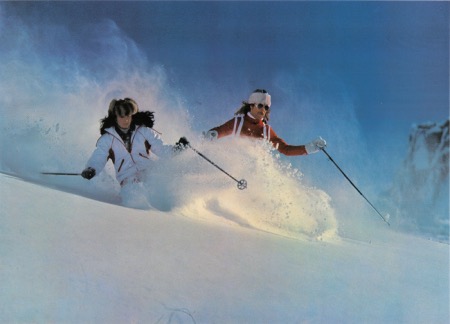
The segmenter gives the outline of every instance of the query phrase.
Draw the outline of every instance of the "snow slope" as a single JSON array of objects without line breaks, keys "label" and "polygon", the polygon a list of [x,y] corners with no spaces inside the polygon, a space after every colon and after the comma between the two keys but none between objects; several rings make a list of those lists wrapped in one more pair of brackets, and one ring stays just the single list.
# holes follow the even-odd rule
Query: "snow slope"
[{"label": "snow slope", "polygon": [[181,216],[176,212],[135,210],[46,187],[38,181],[31,182],[3,174],[0,178],[0,257],[1,263],[0,322],[7,323],[300,323],[449,323],[449,245],[391,232],[386,226],[365,230],[366,242],[335,237],[328,240],[292,239],[215,219],[201,220]]},{"label": "snow slope", "polygon": [[[197,64],[171,66],[135,41],[136,35],[126,33],[112,17],[95,18],[86,25],[71,10],[57,19],[47,19],[51,4],[46,4],[36,12],[29,3],[0,5],[0,76],[0,151],[0,323],[10,323],[428,323],[449,323],[449,245],[399,233],[400,226],[387,226],[321,153],[305,157],[287,158],[251,142],[207,144],[200,139],[201,132],[229,119],[247,93],[258,87],[268,87],[280,100],[270,122],[289,143],[302,144],[320,134],[328,141],[328,151],[363,192],[384,214],[393,212],[380,203],[380,191],[393,181],[389,179],[404,143],[391,131],[369,132],[359,123],[354,91],[334,77],[340,70],[305,72],[303,66],[286,62],[289,69],[270,74],[250,73],[251,79],[238,77],[249,71],[236,69],[224,75],[220,70],[192,75],[188,71]],[[199,150],[238,179],[245,178],[249,186],[244,192],[237,189],[234,182],[189,149],[169,161],[155,166],[144,188],[155,210],[145,211],[120,207],[119,189],[110,162],[105,171],[90,181],[77,177],[41,176],[40,171],[81,172],[99,137],[99,120],[105,116],[111,98],[135,97],[141,109],[155,111],[156,127],[165,143],[173,144],[183,135]],[[397,223],[409,222],[408,213],[401,213]],[[178,76],[190,86],[181,92]],[[150,29],[138,28],[146,38]],[[165,47],[173,53],[178,43]],[[378,106],[378,98],[371,95],[371,101]],[[438,202],[448,205],[448,196]],[[126,19],[134,27],[135,19]],[[205,66],[201,55],[198,62]]]}]

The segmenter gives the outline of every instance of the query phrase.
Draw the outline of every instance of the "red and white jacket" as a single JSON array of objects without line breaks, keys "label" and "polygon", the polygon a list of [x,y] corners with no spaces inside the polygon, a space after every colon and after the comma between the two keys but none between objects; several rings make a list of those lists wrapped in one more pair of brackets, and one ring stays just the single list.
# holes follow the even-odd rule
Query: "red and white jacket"
[{"label": "red and white jacket", "polygon": [[288,156],[304,155],[308,154],[304,145],[298,145],[296,146],[287,144],[284,140],[280,138],[272,128],[261,120],[255,119],[248,115],[239,114],[234,117],[220,126],[211,129],[210,131],[217,131],[219,138],[232,135],[235,136],[243,136],[255,138],[261,138],[270,141],[277,150],[281,153]]},{"label": "red and white jacket", "polygon": [[85,166],[95,169],[98,175],[104,168],[109,158],[114,164],[117,181],[122,184],[126,179],[135,176],[138,172],[147,169],[152,161],[156,160],[160,157],[167,157],[173,152],[172,145],[164,145],[158,133],[145,126],[141,125],[136,127],[131,136],[131,150],[129,153],[124,143],[114,127],[107,128],[104,133],[97,142],[96,148]]}]

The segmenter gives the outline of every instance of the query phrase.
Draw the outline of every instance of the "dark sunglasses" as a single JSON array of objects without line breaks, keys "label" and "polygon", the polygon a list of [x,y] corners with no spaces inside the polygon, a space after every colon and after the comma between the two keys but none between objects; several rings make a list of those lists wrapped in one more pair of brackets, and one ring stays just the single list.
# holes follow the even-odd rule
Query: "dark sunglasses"
[{"label": "dark sunglasses", "polygon": [[258,104],[252,104],[255,105],[258,109],[262,109],[263,108],[267,111],[271,108],[267,105],[264,105],[260,103]]}]

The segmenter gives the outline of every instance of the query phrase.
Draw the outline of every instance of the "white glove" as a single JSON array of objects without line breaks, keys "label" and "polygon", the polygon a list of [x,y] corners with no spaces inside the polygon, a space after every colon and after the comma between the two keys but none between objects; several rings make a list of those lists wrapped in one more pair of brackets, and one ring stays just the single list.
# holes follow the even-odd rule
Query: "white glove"
[{"label": "white glove", "polygon": [[305,148],[307,152],[307,154],[310,154],[318,152],[318,151],[326,146],[326,141],[319,136],[319,137],[314,140],[311,142],[305,145]]},{"label": "white glove", "polygon": [[205,139],[212,141],[217,139],[218,137],[218,132],[215,130],[209,130],[209,131],[205,133],[204,131],[203,134],[203,135]]}]

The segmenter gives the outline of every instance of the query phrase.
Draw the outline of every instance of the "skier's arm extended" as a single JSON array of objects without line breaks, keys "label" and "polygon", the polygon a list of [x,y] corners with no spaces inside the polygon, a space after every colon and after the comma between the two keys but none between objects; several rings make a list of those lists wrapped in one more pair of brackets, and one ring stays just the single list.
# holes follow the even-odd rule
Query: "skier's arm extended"
[{"label": "skier's arm extended", "polygon": [[95,149],[87,163],[85,168],[82,173],[82,176],[87,179],[90,179],[101,172],[105,166],[108,159],[110,155],[110,150],[111,146],[112,136],[106,134],[101,136],[97,143],[96,149]]}]

